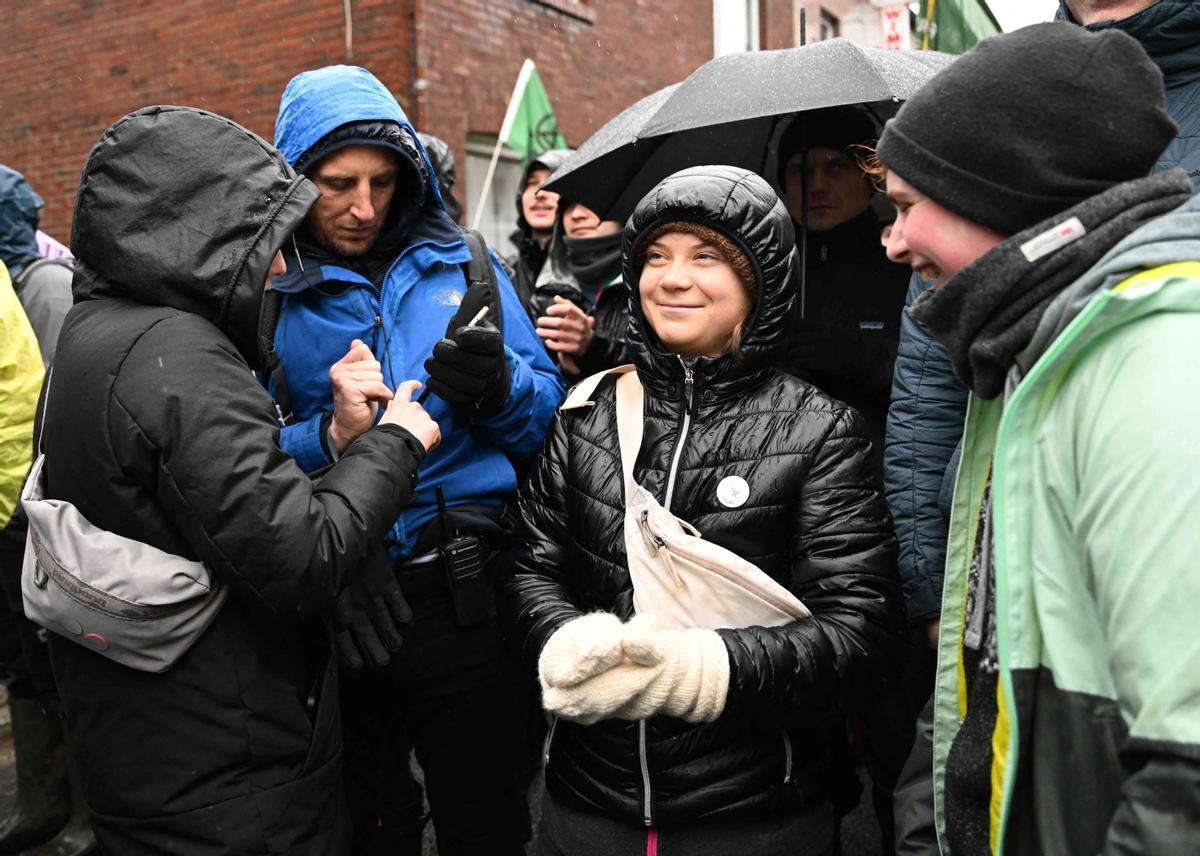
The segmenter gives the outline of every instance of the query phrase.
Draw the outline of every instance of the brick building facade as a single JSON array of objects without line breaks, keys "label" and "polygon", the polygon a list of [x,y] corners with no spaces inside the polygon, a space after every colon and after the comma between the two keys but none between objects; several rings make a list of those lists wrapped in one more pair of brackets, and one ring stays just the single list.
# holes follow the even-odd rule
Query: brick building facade
[{"label": "brick building facade", "polygon": [[[809,39],[815,40],[823,7],[870,6],[869,0],[469,0],[173,0],[30,0],[2,4],[0,26],[6,37],[0,57],[0,161],[24,172],[46,201],[42,227],[65,240],[68,236],[75,186],[88,151],[102,131],[125,112],[153,103],[189,104],[230,116],[270,140],[279,96],[289,78],[300,70],[343,61],[366,66],[390,87],[417,127],[447,139],[459,158],[460,187],[477,175],[479,141],[497,133],[511,88],[524,57],[535,59],[567,141],[576,146],[626,105],[660,87],[681,79],[714,54],[714,9],[748,15],[757,29],[757,46],[766,49],[795,45],[800,6],[808,7]],[[458,193],[470,209],[476,187],[465,186]],[[474,140],[476,169],[466,169],[469,140]]]},{"label": "brick building facade", "polygon": [[[230,116],[270,140],[279,96],[289,78],[300,70],[344,61],[367,66],[390,87],[418,127],[445,138],[464,159],[468,134],[496,134],[521,61],[533,57],[554,103],[565,136],[573,146],[638,97],[684,77],[713,54],[713,15],[705,0],[350,0],[173,0],[42,0],[4,3],[0,18],[6,48],[0,54],[0,161],[24,172],[46,201],[42,226],[66,240],[76,184],[87,152],[103,130],[125,112],[153,103],[188,104]],[[765,0],[767,6],[791,7],[789,0]]]}]

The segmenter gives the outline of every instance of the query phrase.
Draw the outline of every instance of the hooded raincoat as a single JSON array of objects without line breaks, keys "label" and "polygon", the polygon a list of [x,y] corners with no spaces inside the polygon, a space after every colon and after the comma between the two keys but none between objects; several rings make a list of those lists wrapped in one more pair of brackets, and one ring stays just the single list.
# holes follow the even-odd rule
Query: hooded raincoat
[{"label": "hooded raincoat", "polygon": [[[923,623],[937,617],[941,597],[947,523],[940,498],[954,478],[952,456],[961,436],[967,392],[954,375],[944,350],[923,327],[908,317],[907,310],[904,316],[885,440],[885,481],[900,545],[900,564],[911,621]],[[1200,191],[1200,4],[1178,0],[1160,0],[1144,10],[1124,19],[1087,26],[1091,30],[1117,28],[1136,38],[1164,75],[1167,112],[1179,126],[1179,133],[1157,162],[1156,172],[1180,166]],[[1057,19],[1075,22],[1065,1],[1061,0]],[[908,304],[921,292],[915,283],[909,294]]]},{"label": "hooded raincoat", "polygon": [[[536,157],[525,167],[520,180],[516,199],[517,225],[510,238],[517,251],[507,260],[513,270],[513,285],[522,303],[533,317],[536,313],[533,308],[534,289],[540,272],[546,262],[550,246],[549,240],[544,246],[535,238],[524,213],[523,194],[526,182],[531,172],[536,169],[548,169],[551,174],[564,163],[570,152],[564,149],[552,149]],[[561,220],[561,207],[558,213]]]},{"label": "hooded raincoat", "polygon": [[[398,247],[378,284],[352,268],[348,261],[308,244],[285,254],[290,268],[272,287],[285,294],[274,341],[285,370],[295,422],[282,430],[282,444],[309,473],[330,463],[322,442],[323,422],[333,405],[328,371],[357,337],[369,344],[383,366],[384,382],[392,388],[407,379],[426,380],[425,362],[457,310],[467,285],[462,267],[471,257],[461,231],[447,216],[427,158],[401,108],[383,85],[365,69],[336,65],[299,75],[285,89],[275,130],[276,146],[294,164],[329,131],[355,121],[395,122],[413,137],[426,200],[405,235],[383,235],[380,239]],[[417,498],[396,520],[387,538],[394,559],[409,554],[422,528],[438,514],[434,487],[442,485],[448,505],[464,503],[499,505],[517,489],[516,473],[509,458],[531,457],[539,449],[549,421],[563,394],[563,381],[540,342],[498,259],[492,258],[499,286],[506,357],[511,379],[511,392],[500,412],[472,424],[435,395],[425,405],[442,430],[441,444],[423,461]]]},{"label": "hooded raincoat", "polygon": [[[797,260],[789,215],[763,180],[734,167],[712,166],[688,169],[666,180],[642,201],[625,229],[625,281],[640,279],[637,240],[664,222],[689,219],[720,230],[751,258],[760,282],[757,303],[743,331],[740,362],[727,355],[684,361],[660,345],[635,296],[630,298],[631,348],[646,395],[644,437],[634,472],[637,481],[711,540],[756,564],[802,599],[814,615],[781,627],[721,629],[732,669],[724,712],[712,723],[697,725],[661,716],[642,722],[607,720],[590,727],[557,720],[546,745],[546,787],[555,799],[571,809],[615,819],[633,827],[676,827],[755,818],[764,833],[794,813],[827,805],[831,758],[825,729],[840,726],[842,701],[869,699],[893,678],[907,651],[893,536],[860,416],[807,383],[773,368],[785,334],[785,318],[795,293]],[[595,407],[559,413],[520,500],[524,527],[506,599],[526,654],[535,661],[548,638],[565,623],[589,611],[604,610],[628,619],[634,610],[623,536],[624,500],[613,385],[607,382],[595,393]],[[749,499],[733,508],[717,485],[730,478],[744,479]]]},{"label": "hooded raincoat", "polygon": [[0,261],[8,267],[14,287],[37,338],[43,363],[48,366],[53,362],[56,345],[64,317],[71,306],[71,265],[67,259],[41,260],[38,226],[43,201],[21,174],[4,166],[0,166]]},{"label": "hooded raincoat", "polygon": [[326,605],[410,498],[421,446],[397,426],[379,426],[360,437],[316,487],[281,448],[273,403],[251,372],[259,362],[258,317],[270,261],[319,195],[270,145],[228,119],[186,107],[149,107],[121,119],[100,138],[83,167],[71,241],[78,258],[74,284],[76,304],[67,316],[44,406],[47,497],[71,501],[92,524],[205,565],[232,593],[206,632],[163,674],[134,671],[87,649],[61,627],[50,635],[54,669],[94,831],[104,852],[132,856],[167,853],[325,856],[346,852],[335,664],[321,623],[306,620]]},{"label": "hooded raincoat", "polygon": [[43,367],[34,333],[15,293],[6,266],[0,261],[0,530],[8,525],[18,501],[31,461],[32,440],[35,411],[43,377]]},{"label": "hooded raincoat", "polygon": [[1006,394],[990,401],[971,395],[950,524],[934,716],[933,756],[935,823],[943,854],[951,852],[946,839],[946,761],[968,714],[962,644],[968,580],[990,473],[998,670],[997,717],[990,735],[990,850],[997,854],[1178,854],[1194,852],[1200,835],[1200,638],[1195,631],[1195,609],[1200,600],[1200,453],[1193,437],[1200,417],[1200,383],[1194,370],[1195,343],[1200,331],[1200,200],[1196,198],[1128,235],[1054,300],[1045,311],[1029,346],[1009,372]]}]

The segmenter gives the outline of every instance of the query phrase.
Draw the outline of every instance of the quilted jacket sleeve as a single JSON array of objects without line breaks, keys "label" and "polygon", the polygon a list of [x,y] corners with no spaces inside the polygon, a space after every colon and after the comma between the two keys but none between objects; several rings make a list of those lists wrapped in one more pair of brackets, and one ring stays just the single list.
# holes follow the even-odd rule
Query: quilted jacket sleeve
[{"label": "quilted jacket sleeve", "polygon": [[947,352],[922,326],[909,317],[907,308],[928,286],[913,275],[901,323],[901,334],[885,434],[884,467],[885,487],[899,545],[899,567],[910,624],[918,624],[937,619],[940,609],[948,522],[938,502],[948,466],[962,434],[968,392],[954,375]]},{"label": "quilted jacket sleeve", "polygon": [[869,443],[861,418],[852,410],[840,409],[817,447],[793,516],[791,543],[793,590],[812,612],[812,617],[777,628],[756,627],[718,631],[724,638],[731,657],[731,679],[724,717],[738,717],[751,727],[772,728],[805,724],[828,717],[839,705],[855,706],[877,695],[898,673],[908,655],[901,591],[895,568],[896,547],[885,503],[870,462]]},{"label": "quilted jacket sleeve", "polygon": [[563,624],[584,612],[570,600],[565,576],[569,567],[571,537],[568,528],[567,495],[570,489],[567,478],[568,433],[561,414],[555,414],[543,450],[534,461],[529,477],[521,491],[519,505],[521,524],[519,541],[516,549],[514,573],[499,585],[499,595],[506,625],[513,628],[523,655],[532,661],[536,660],[549,636]]}]

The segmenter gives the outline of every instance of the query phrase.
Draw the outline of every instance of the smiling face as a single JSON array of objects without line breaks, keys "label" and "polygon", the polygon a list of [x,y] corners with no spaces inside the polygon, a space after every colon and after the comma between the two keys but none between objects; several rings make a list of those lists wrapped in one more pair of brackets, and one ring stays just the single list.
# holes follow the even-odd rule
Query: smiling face
[{"label": "smiling face", "polygon": [[307,223],[312,236],[319,244],[344,256],[361,256],[370,250],[382,231],[396,189],[397,166],[395,153],[376,146],[351,146],[333,153],[320,161],[309,177],[322,193],[308,215]]},{"label": "smiling face", "polygon": [[640,304],[645,317],[665,347],[670,351],[684,357],[708,356],[717,357],[729,349],[735,328],[747,318],[752,307],[750,294],[731,265],[725,260],[717,248],[694,235],[678,232],[668,232],[655,239],[648,247],[639,282]]},{"label": "smiling face", "polygon": [[563,217],[563,225],[566,236],[572,238],[592,238],[615,233],[621,229],[620,221],[601,220],[595,212],[580,203],[573,203],[565,209]]},{"label": "smiling face", "polygon": [[541,185],[547,181],[550,175],[550,170],[538,167],[530,171],[521,195],[522,212],[535,237],[540,240],[548,239],[552,232],[557,212],[559,197],[557,193],[541,190]]},{"label": "smiling face", "polygon": [[[807,181],[808,204],[807,227],[810,232],[824,232],[855,218],[866,210],[870,201],[872,190],[867,177],[849,155],[842,151],[825,147],[813,147],[807,151],[808,176]],[[803,153],[797,152],[789,158],[784,176],[784,201],[793,219],[800,222],[802,210],[801,175]]]},{"label": "smiling face", "polygon": [[934,287],[939,287],[964,268],[1004,240],[1005,236],[950,211],[923,194],[890,169],[887,174],[887,196],[897,209],[897,217],[884,241],[889,259],[898,263],[906,263],[926,281],[934,280]]}]

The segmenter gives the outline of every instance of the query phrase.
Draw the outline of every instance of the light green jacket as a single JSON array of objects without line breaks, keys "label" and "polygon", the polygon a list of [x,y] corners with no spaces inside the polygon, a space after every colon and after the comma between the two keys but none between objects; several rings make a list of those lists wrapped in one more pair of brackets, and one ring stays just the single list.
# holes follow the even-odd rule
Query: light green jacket
[{"label": "light green jacket", "polygon": [[993,533],[1000,674],[992,783],[991,829],[994,854],[1200,853],[1200,260],[1200,212],[1195,200],[1128,237],[1052,305],[1037,334],[1028,372],[1013,369],[1007,396],[991,401],[971,397],[950,525],[934,715],[934,799],[939,845],[946,854],[943,784],[947,754],[967,710],[961,648],[969,569],[989,467],[993,467]]}]

